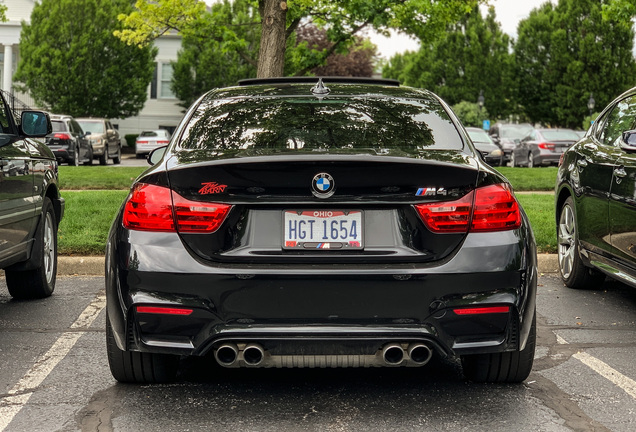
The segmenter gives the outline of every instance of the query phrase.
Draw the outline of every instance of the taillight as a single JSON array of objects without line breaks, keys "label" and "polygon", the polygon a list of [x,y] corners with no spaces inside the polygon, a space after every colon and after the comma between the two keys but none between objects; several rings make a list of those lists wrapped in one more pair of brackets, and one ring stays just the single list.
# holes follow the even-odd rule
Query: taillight
[{"label": "taillight", "polygon": [[166,307],[160,306],[162,307],[144,306],[137,306],[135,310],[139,313],[153,314],[174,315],[183,315],[185,316],[193,314],[193,309]]},{"label": "taillight", "polygon": [[418,204],[414,206],[422,220],[431,231],[441,233],[486,232],[509,230],[518,228],[521,224],[521,215],[519,206],[508,184],[497,184],[478,188],[456,201]]},{"label": "taillight", "polygon": [[65,133],[55,133],[53,136],[53,138],[66,140],[70,140],[71,138],[71,136],[69,134]]},{"label": "taillight", "polygon": [[148,144],[148,141],[138,141],[140,140],[136,141],[137,144]]},{"label": "taillight", "polygon": [[124,206],[123,225],[128,229],[144,231],[180,232],[193,233],[212,233],[219,229],[232,206],[226,204],[201,202],[188,200],[166,187],[140,183],[133,188]]},{"label": "taillight", "polygon": [[555,150],[556,146],[555,144],[549,143],[539,143],[538,146],[539,148],[548,150],[553,151]]},{"label": "taillight", "polygon": [[462,308],[458,308],[453,310],[455,314],[460,315],[471,315],[492,314],[509,313],[511,307],[507,306],[494,306],[490,307],[480,307]]}]

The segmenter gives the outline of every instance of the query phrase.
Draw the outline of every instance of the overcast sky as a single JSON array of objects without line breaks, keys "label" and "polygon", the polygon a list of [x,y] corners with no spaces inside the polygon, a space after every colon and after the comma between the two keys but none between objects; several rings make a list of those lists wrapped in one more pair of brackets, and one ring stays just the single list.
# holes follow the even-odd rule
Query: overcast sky
[{"label": "overcast sky", "polygon": [[[496,16],[498,21],[501,25],[504,32],[516,39],[517,26],[520,20],[528,17],[531,10],[551,0],[490,0],[490,4],[495,7]],[[417,49],[419,43],[405,35],[393,34],[392,38],[387,38],[374,34],[370,35],[371,39],[378,47],[381,56],[388,59],[395,54],[409,50],[413,51]]]}]

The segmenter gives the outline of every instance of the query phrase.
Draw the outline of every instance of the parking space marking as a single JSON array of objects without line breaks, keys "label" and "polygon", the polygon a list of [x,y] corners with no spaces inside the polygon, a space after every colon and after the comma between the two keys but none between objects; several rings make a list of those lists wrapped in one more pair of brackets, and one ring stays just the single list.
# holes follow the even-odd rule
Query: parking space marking
[{"label": "parking space marking", "polygon": [[27,402],[38,387],[42,383],[55,367],[70,351],[84,333],[83,329],[88,329],[106,305],[105,294],[101,293],[91,302],[70,327],[71,331],[64,332],[47,352],[37,360],[30,370],[22,377],[8,393],[8,395],[0,400],[0,432],[4,430]]},{"label": "parking space marking", "polygon": [[[633,398],[636,399],[636,381],[622,374],[604,362],[584,352],[578,352],[572,356],[588,367],[620,388]],[[556,335],[558,344],[570,344],[564,339],[560,335]]]}]

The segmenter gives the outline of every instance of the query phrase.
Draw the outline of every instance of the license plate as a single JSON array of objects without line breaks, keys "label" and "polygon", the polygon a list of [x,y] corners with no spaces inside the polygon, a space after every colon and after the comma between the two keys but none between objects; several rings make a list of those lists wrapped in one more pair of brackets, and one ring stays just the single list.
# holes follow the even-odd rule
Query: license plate
[{"label": "license plate", "polygon": [[283,220],[283,249],[327,249],[350,250],[363,248],[363,216],[362,211],[354,210],[350,211],[330,210],[307,210],[303,211],[285,210]]}]

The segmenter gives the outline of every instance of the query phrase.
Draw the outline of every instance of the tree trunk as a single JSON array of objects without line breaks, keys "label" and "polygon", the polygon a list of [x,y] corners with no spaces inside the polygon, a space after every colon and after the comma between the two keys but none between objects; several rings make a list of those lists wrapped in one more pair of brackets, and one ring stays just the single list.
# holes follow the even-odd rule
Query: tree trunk
[{"label": "tree trunk", "polygon": [[287,5],[285,1],[279,0],[259,0],[259,10],[262,22],[262,30],[257,71],[257,78],[261,78],[280,77],[284,76],[284,60],[286,45],[286,21]]}]

